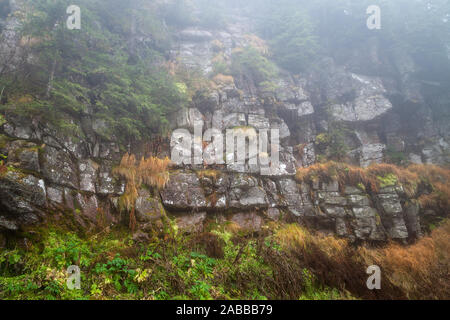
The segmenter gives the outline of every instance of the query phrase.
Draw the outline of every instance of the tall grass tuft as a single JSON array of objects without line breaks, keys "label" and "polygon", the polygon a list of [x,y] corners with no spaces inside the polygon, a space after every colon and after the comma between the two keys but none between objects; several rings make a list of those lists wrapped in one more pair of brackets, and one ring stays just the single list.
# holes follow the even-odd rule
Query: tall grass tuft
[{"label": "tall grass tuft", "polygon": [[[281,225],[275,233],[274,238],[281,246],[286,255],[266,250],[266,260],[280,273],[289,275],[288,279],[280,275],[278,285],[283,288],[281,296],[288,298],[294,298],[298,293],[296,288],[291,287],[290,283],[302,283],[300,271],[304,269],[310,270],[315,276],[318,286],[336,288],[341,292],[350,292],[352,296],[365,299],[448,299],[450,295],[450,284],[448,271],[450,266],[450,221],[447,220],[426,237],[409,246],[404,246],[397,243],[391,243],[382,247],[360,246],[354,246],[346,240],[311,232],[296,224],[288,225]],[[367,275],[366,268],[374,264],[381,268],[382,276],[381,290],[370,291],[366,286]],[[294,265],[296,273],[291,272]]]},{"label": "tall grass tuft", "polygon": [[5,165],[3,160],[0,160],[0,177],[6,173],[7,171],[7,166]]},{"label": "tall grass tuft", "polygon": [[377,193],[383,187],[383,183],[386,177],[394,177],[396,184],[402,185],[407,195],[412,198],[417,197],[423,208],[430,209],[447,214],[450,210],[450,186],[448,181],[450,181],[450,170],[445,168],[434,165],[412,165],[408,167],[400,167],[390,164],[373,164],[367,168],[363,168],[349,165],[344,163],[331,162],[315,164],[307,168],[299,168],[296,175],[297,181],[308,183],[313,183],[318,181],[329,182],[333,180],[337,180],[341,186],[349,185],[356,186],[360,185],[364,186],[367,191]]},{"label": "tall grass tuft", "polygon": [[139,195],[139,189],[143,183],[144,184],[159,189],[163,189],[169,180],[169,176],[168,167],[171,161],[166,157],[165,159],[161,159],[154,157],[147,158],[142,157],[140,161],[138,162],[133,154],[126,153],[122,158],[119,166],[118,166],[113,169],[113,173],[125,179],[126,183],[125,192],[121,197],[119,202],[119,206],[121,210],[130,212],[130,229],[134,230],[136,225],[135,210],[135,203]]},{"label": "tall grass tuft", "polygon": [[409,299],[448,299],[450,296],[450,284],[448,271],[450,266],[450,221],[446,220],[440,227],[433,230],[430,236],[423,238],[414,244],[409,246],[403,246],[396,243],[392,243],[383,248],[375,250],[362,247],[358,249],[358,253],[367,264],[375,264],[381,267],[384,280],[404,293],[405,297]]}]

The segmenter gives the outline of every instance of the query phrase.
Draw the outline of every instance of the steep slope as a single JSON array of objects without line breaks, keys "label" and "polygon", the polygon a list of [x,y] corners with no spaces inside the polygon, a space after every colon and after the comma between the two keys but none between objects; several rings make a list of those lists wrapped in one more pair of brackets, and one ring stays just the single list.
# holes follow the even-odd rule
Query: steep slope
[{"label": "steep slope", "polygon": [[[351,59],[338,63],[339,58],[323,54],[316,60],[315,68],[294,74],[275,65],[270,58],[268,44],[254,33],[256,23],[238,8],[223,8],[223,22],[206,28],[203,20],[184,21],[167,14],[164,19],[174,24],[169,28],[157,18],[171,42],[166,49],[160,48],[165,39],[158,39],[142,18],[131,12],[136,22],[135,28],[112,31],[100,14],[91,18],[98,30],[72,35],[63,30],[50,30],[58,41],[41,47],[42,40],[35,40],[36,45],[25,43],[18,29],[9,29],[19,21],[20,5],[15,14],[6,19],[5,37],[15,44],[13,58],[35,57],[25,63],[28,68],[53,70],[52,66],[73,57],[65,51],[52,56],[51,48],[69,44],[69,40],[59,39],[57,31],[80,42],[89,58],[107,62],[93,71],[90,61],[78,56],[68,70],[58,67],[38,87],[42,93],[33,93],[36,87],[21,89],[5,81],[8,97],[1,120],[0,153],[6,157],[1,176],[0,225],[7,230],[17,230],[46,220],[51,211],[85,230],[119,223],[123,220],[118,203],[125,190],[125,182],[111,172],[126,151],[141,156],[154,155],[164,157],[174,150],[183,152],[184,146],[169,136],[174,129],[186,129],[194,135],[194,124],[201,123],[203,132],[212,127],[225,135],[227,129],[245,129],[251,132],[278,129],[281,143],[278,147],[280,164],[262,175],[261,154],[247,153],[245,163],[234,165],[176,165],[171,169],[169,184],[160,192],[142,187],[138,192],[135,208],[139,230],[150,230],[165,209],[186,230],[201,230],[208,220],[233,221],[245,228],[260,230],[266,219],[295,221],[319,230],[358,240],[414,239],[427,230],[427,225],[419,225],[424,216],[446,216],[449,211],[420,206],[417,200],[425,193],[433,193],[433,187],[423,187],[417,180],[418,187],[405,194],[400,177],[389,178],[389,172],[380,176],[381,188],[358,183],[344,185],[335,178],[305,183],[295,180],[296,169],[333,159],[364,167],[390,161],[448,165],[449,122],[434,121],[428,95],[424,96],[421,82],[413,77],[415,62],[405,51],[395,52],[388,56],[378,48],[374,38],[367,39],[368,46],[361,45],[354,55],[368,58],[364,63]],[[91,43],[101,40],[96,32],[108,32],[102,56],[90,55],[103,47]],[[18,68],[5,75],[6,81],[15,81],[10,74],[19,74]],[[365,67],[379,64],[379,70],[375,73]],[[36,22],[41,26],[51,26],[49,19]],[[150,5],[149,10],[157,17],[162,13]],[[226,150],[225,159],[233,158],[234,151]],[[115,39],[130,39],[122,47]],[[204,143],[197,147],[200,154],[208,145]],[[205,15],[194,8],[193,17]],[[28,25],[26,16],[21,24]],[[52,94],[45,99],[47,90]],[[258,158],[256,164],[249,160]]]}]

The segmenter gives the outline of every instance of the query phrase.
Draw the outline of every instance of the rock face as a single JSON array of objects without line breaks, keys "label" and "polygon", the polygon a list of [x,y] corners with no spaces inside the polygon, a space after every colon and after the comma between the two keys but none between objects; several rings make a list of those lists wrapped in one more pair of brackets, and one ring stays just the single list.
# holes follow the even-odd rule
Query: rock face
[{"label": "rock face", "polygon": [[46,198],[44,181],[37,178],[31,175],[24,175],[17,172],[11,171],[0,177],[0,205],[1,213],[6,212],[6,216],[2,214],[0,218],[0,227],[12,230],[17,230],[20,225],[27,225],[39,222],[40,210],[46,205]]},{"label": "rock face", "polygon": [[167,187],[161,193],[163,204],[167,207],[174,210],[184,210],[188,208],[194,211],[206,209],[207,205],[206,199],[198,178],[195,173],[176,173],[171,175],[169,183]]},{"label": "rock face", "polygon": [[161,218],[163,210],[162,206],[159,199],[153,198],[147,190],[143,189],[139,191],[139,196],[136,201],[135,208],[136,215],[137,221],[145,223],[155,221]]},{"label": "rock face", "polygon": [[391,187],[389,188],[383,188],[380,192],[376,197],[378,203],[378,207],[381,213],[383,219],[382,220],[386,229],[388,235],[392,238],[404,239],[408,237],[408,232],[406,226],[405,220],[403,216],[403,209],[401,205],[399,197],[395,188]]},{"label": "rock face", "polygon": [[248,209],[251,208],[263,208],[268,206],[267,200],[267,196],[264,190],[260,186],[256,185],[251,186],[245,185],[234,185],[232,189],[230,196],[230,208]]},{"label": "rock face", "polygon": [[329,103],[329,107],[332,115],[336,120],[353,122],[358,121],[367,121],[375,119],[393,108],[391,103],[386,96],[387,91],[383,84],[382,79],[353,73],[346,71],[344,67],[339,67],[334,64],[333,60],[329,59],[322,62],[323,68],[326,68],[327,74],[325,78],[321,78],[317,80],[322,84],[322,92],[319,103]]},{"label": "rock face", "polygon": [[69,154],[61,150],[59,150],[53,147],[47,146],[44,151],[42,156],[43,160],[43,164],[41,172],[45,176],[53,183],[64,185],[72,188],[77,189],[79,185],[79,182],[77,174],[78,171]]},{"label": "rock face", "polygon": [[[173,129],[183,129],[193,140],[199,126],[202,135],[209,129],[215,129],[225,137],[228,129],[240,129],[248,133],[247,139],[251,140],[262,132],[278,131],[279,145],[268,139],[267,150],[246,151],[243,163],[205,165],[201,158],[198,163],[183,162],[171,170],[169,184],[157,194],[141,188],[134,208],[138,224],[147,226],[159,220],[166,210],[184,232],[200,232],[210,216],[221,215],[248,231],[260,231],[266,219],[294,221],[322,231],[357,241],[384,241],[388,239],[403,240],[420,237],[422,233],[421,222],[426,214],[419,206],[414,196],[406,197],[399,185],[387,187],[376,193],[369,193],[355,186],[341,186],[336,182],[318,181],[312,185],[300,184],[293,178],[297,168],[310,166],[322,158],[319,135],[332,133],[333,126],[344,127],[338,134],[346,144],[345,155],[350,162],[364,167],[387,160],[390,152],[403,155],[413,163],[449,164],[450,129],[448,125],[436,124],[430,115],[430,110],[413,75],[414,63],[406,52],[398,52],[390,69],[399,71],[395,77],[388,73],[367,72],[357,60],[338,64],[333,57],[323,57],[316,72],[295,75],[281,69],[271,93],[261,91],[250,76],[240,79],[227,76],[209,77],[219,54],[229,64],[233,51],[251,44],[251,24],[244,18],[235,16],[224,30],[203,30],[199,28],[189,28],[178,33],[176,43],[170,53],[171,59],[210,78],[215,84],[194,94],[190,106],[173,114],[170,123]],[[121,153],[117,138],[111,135],[104,121],[92,115],[84,115],[79,118],[68,117],[67,123],[81,128],[82,134],[72,137],[63,135],[44,119],[5,117],[0,123],[0,151],[9,169],[0,173],[0,230],[16,230],[45,220],[48,211],[69,212],[76,222],[87,228],[93,225],[118,222],[121,218],[118,201],[125,189],[125,184],[112,174],[112,168],[120,161]],[[175,141],[172,146],[181,152],[192,151],[191,160],[197,159],[210,144],[199,143],[191,149]],[[13,30],[17,21],[12,19],[5,30],[10,44],[18,40]],[[279,155],[279,165],[269,167],[263,160],[272,157],[272,150]],[[224,159],[236,158],[237,147],[224,151]],[[139,156],[144,154],[142,146],[126,146]],[[167,147],[161,154],[171,154]]]},{"label": "rock face", "polygon": [[17,140],[9,144],[6,151],[9,156],[9,162],[14,164],[16,166],[29,171],[34,171],[39,172],[40,170],[38,146],[34,143],[21,140]]}]

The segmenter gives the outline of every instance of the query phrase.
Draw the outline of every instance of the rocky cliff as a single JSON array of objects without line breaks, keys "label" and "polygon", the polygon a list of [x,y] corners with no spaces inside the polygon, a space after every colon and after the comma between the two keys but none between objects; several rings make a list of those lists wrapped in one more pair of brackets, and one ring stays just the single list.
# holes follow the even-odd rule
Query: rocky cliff
[{"label": "rocky cliff", "polygon": [[[236,77],[216,75],[196,92],[189,107],[171,115],[172,130],[183,128],[194,134],[194,124],[200,122],[205,130],[213,127],[223,131],[238,127],[261,129],[279,128],[280,142],[280,166],[268,175],[261,175],[259,166],[246,164],[238,166],[216,165],[185,165],[171,167],[169,182],[163,191],[157,192],[141,188],[135,207],[139,231],[154,227],[164,211],[174,218],[180,227],[190,232],[202,230],[204,224],[211,220],[221,223],[232,221],[245,229],[260,231],[266,220],[284,219],[307,225],[314,229],[355,240],[377,241],[414,239],[422,234],[421,221],[428,216],[444,215],[448,212],[431,212],[415,201],[425,191],[417,189],[415,193],[407,193],[397,179],[386,182],[379,190],[369,190],[363,185],[340,185],[337,180],[327,181],[319,179],[312,184],[295,179],[297,170],[337,155],[345,162],[363,167],[392,160],[396,156],[401,163],[448,165],[449,160],[450,123],[433,118],[426,86],[412,76],[416,67],[408,53],[398,50],[387,56],[379,50],[379,44],[369,39],[353,54],[343,60],[335,56],[323,56],[315,70],[295,76],[287,70],[280,70],[271,91],[263,90],[249,73]],[[67,116],[66,122],[81,129],[84,135],[64,135],[48,122],[45,115],[30,117],[5,113],[0,120],[0,154],[4,154],[6,168],[0,175],[0,226],[3,231],[17,231],[53,219],[62,219],[88,230],[97,227],[120,223],[126,218],[120,212],[117,203],[125,188],[125,182],[112,174],[112,168],[117,165],[124,152],[114,137],[104,135],[108,125],[87,111],[80,117]],[[228,17],[226,26],[219,30],[204,30],[196,26],[178,31],[167,61],[208,78],[218,57],[228,64],[236,52],[255,43],[251,20],[236,12]],[[129,146],[129,152],[144,156],[144,147]],[[169,155],[172,146],[166,143],[159,156]]]}]

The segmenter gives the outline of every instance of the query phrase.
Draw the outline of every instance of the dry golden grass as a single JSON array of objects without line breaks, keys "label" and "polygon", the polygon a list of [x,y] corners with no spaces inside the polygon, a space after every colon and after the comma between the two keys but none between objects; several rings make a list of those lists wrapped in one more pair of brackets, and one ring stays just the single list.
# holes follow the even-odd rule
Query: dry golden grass
[{"label": "dry golden grass", "polygon": [[167,71],[171,76],[175,76],[176,74],[177,69],[177,65],[175,61],[167,61],[164,65],[164,66]]},{"label": "dry golden grass", "polygon": [[41,37],[23,36],[20,40],[20,45],[23,47],[32,47],[37,45],[43,42],[44,41],[50,40],[50,38],[49,36]]},{"label": "dry golden grass", "polygon": [[375,264],[381,267],[384,277],[394,286],[404,292],[406,297],[410,299],[446,299],[450,298],[450,285],[448,272],[450,265],[450,221],[447,220],[438,228],[433,231],[430,236],[423,238],[414,244],[409,246],[404,246],[394,243],[389,244],[386,248],[376,249],[359,248],[358,253],[367,264]]},{"label": "dry golden grass", "polygon": [[239,54],[243,52],[244,52],[244,48],[242,47],[236,47],[232,49],[232,54]]},{"label": "dry golden grass", "polygon": [[215,51],[220,51],[224,49],[224,44],[220,41],[216,39],[211,42],[213,43],[211,43]]},{"label": "dry golden grass", "polygon": [[216,88],[216,84],[205,77],[200,71],[189,68],[178,59],[167,62],[164,66],[168,73],[173,76],[181,83],[185,84],[187,88],[187,92],[186,93],[189,98],[191,98],[195,95],[197,91],[202,90],[212,90]]},{"label": "dry golden grass", "polygon": [[329,182],[333,180],[338,180],[341,185],[355,185],[362,184],[367,188],[374,191],[378,191],[379,184],[376,178],[368,173],[366,169],[345,164],[346,163],[329,162],[325,163],[318,163],[306,168],[301,168],[297,170],[296,178],[300,181],[308,183],[309,182],[313,183],[318,181]]},{"label": "dry golden grass", "polygon": [[[393,242],[382,248],[364,247],[354,247],[345,240],[311,233],[297,224],[278,226],[274,236],[276,240],[289,255],[288,260],[291,264],[295,262],[299,266],[312,271],[325,285],[350,291],[355,297],[370,299],[450,299],[450,284],[448,271],[450,266],[450,221],[446,221],[428,236],[409,246],[403,246]],[[382,291],[371,291],[366,288],[366,281],[368,276],[365,272],[367,267],[376,264],[382,269]]]},{"label": "dry golden grass", "polygon": [[450,210],[450,186],[448,181],[450,181],[450,170],[433,165],[412,165],[406,168],[400,167],[390,164],[373,164],[367,168],[362,168],[342,163],[330,162],[325,163],[318,163],[306,168],[299,168],[296,175],[297,180],[302,182],[311,183],[319,181],[328,182],[332,180],[337,180],[341,186],[348,185],[357,186],[361,184],[370,192],[378,192],[381,186],[382,178],[391,175],[395,176],[399,184],[401,184],[409,197],[417,196],[418,186],[429,186],[430,192],[425,192],[418,198],[423,208],[429,208],[447,214]]},{"label": "dry golden grass", "polygon": [[217,74],[213,79],[213,80],[217,85],[222,86],[234,85],[234,79],[233,77],[229,75]]},{"label": "dry golden grass", "polygon": [[0,160],[0,177],[6,173],[7,171],[7,166],[5,165],[3,160]]},{"label": "dry golden grass", "polygon": [[444,183],[450,180],[450,170],[445,168],[434,165],[419,165],[415,164],[408,167],[408,171],[412,172],[422,177],[430,179],[432,181],[439,181],[443,183]]},{"label": "dry golden grass", "polygon": [[305,229],[298,226],[294,224],[290,224],[277,231],[275,235],[276,238],[283,248],[288,250],[296,248],[299,246],[304,247],[307,241],[311,239],[309,232]]},{"label": "dry golden grass", "polygon": [[275,237],[282,247],[287,250],[295,250],[301,247],[304,249],[313,247],[320,248],[321,252],[329,257],[338,256],[343,256],[343,252],[348,248],[348,241],[344,239],[339,239],[332,236],[326,236],[318,234],[313,234],[296,224],[291,224],[285,226],[276,232]]},{"label": "dry golden grass", "polygon": [[215,181],[221,176],[221,172],[217,170],[201,170],[196,172],[198,177],[201,179],[202,178],[209,178]]},{"label": "dry golden grass", "polygon": [[419,198],[421,205],[425,208],[442,211],[447,214],[450,212],[450,187],[449,183],[450,179],[450,170],[448,169],[433,165],[412,165],[406,169],[419,176],[421,181],[425,184],[431,185],[433,193],[421,195]]},{"label": "dry golden grass", "polygon": [[241,229],[240,225],[233,221],[227,221],[223,226],[224,231],[231,233],[232,235],[236,235]]},{"label": "dry golden grass", "polygon": [[[382,248],[370,248],[366,247],[352,248],[346,242],[312,235],[296,226],[285,227],[276,234],[282,245],[302,256],[302,261],[323,278],[326,284],[336,286],[343,285],[357,296],[368,298],[427,299],[450,299],[450,278],[449,274],[450,260],[450,222],[448,220],[428,236],[409,246],[403,246],[396,243],[392,243]],[[401,184],[409,197],[418,199],[423,209],[431,209],[446,217],[450,210],[450,170],[432,165],[414,165],[404,168],[389,164],[374,164],[366,168],[356,167],[341,163],[329,162],[314,165],[308,168],[299,169],[296,176],[299,181],[311,184],[318,181],[327,182],[337,180],[340,185],[364,186],[368,192],[378,192],[387,177],[394,177],[394,181]],[[370,293],[361,285],[368,276],[360,270],[373,264],[379,265],[382,270],[382,290],[378,293]],[[333,276],[327,275],[325,268],[330,265],[345,266],[345,268],[338,267],[333,272]],[[348,270],[354,273],[353,278],[349,275]]]},{"label": "dry golden grass", "polygon": [[[366,268],[361,260],[355,259],[354,250],[346,240],[311,233],[299,225],[293,224],[289,225],[282,225],[275,233],[274,238],[281,246],[288,255],[278,257],[278,260],[282,259],[286,262],[276,262],[284,269],[279,271],[293,274],[290,266],[295,265],[297,270],[296,274],[300,274],[300,278],[294,281],[302,283],[300,270],[306,269],[313,273],[320,285],[336,288],[342,291],[348,291],[357,297],[374,298],[365,286],[365,272]],[[290,275],[297,278],[299,275]],[[291,298],[296,295],[290,294]],[[285,281],[291,281],[289,278]],[[295,294],[294,287],[292,289]]]},{"label": "dry golden grass", "polygon": [[448,265],[450,262],[450,221],[446,221],[443,225],[436,229],[432,231],[431,236],[434,241],[435,247],[437,251],[437,256],[440,261],[445,261]]},{"label": "dry golden grass", "polygon": [[168,167],[171,162],[169,158],[161,159],[154,157],[146,158],[142,157],[139,163],[137,161],[134,155],[129,155],[127,152],[123,157],[118,167],[114,168],[113,173],[125,178],[128,183],[133,182],[136,186],[140,186],[143,182],[149,186],[160,189],[164,188],[169,179]]},{"label": "dry golden grass", "polygon": [[168,167],[171,162],[167,157],[165,159],[161,159],[154,157],[146,158],[142,157],[139,163],[137,161],[134,155],[126,153],[122,158],[119,166],[118,166],[113,169],[113,173],[120,176],[126,180],[126,185],[124,194],[120,197],[119,206],[121,210],[130,211],[130,228],[134,230],[136,222],[134,211],[135,202],[139,195],[139,189],[143,183],[158,189],[163,189],[169,180],[169,176]]},{"label": "dry golden grass", "polygon": [[169,180],[169,173],[167,169],[171,162],[169,158],[161,159],[154,157],[147,158],[149,159],[142,158],[139,164],[138,169],[138,176],[142,177],[142,182],[150,186],[160,189],[164,188]]},{"label": "dry golden grass", "polygon": [[248,34],[244,36],[250,46],[254,48],[260,53],[263,55],[268,56],[270,53],[269,47],[266,42],[266,41],[253,34]]}]

